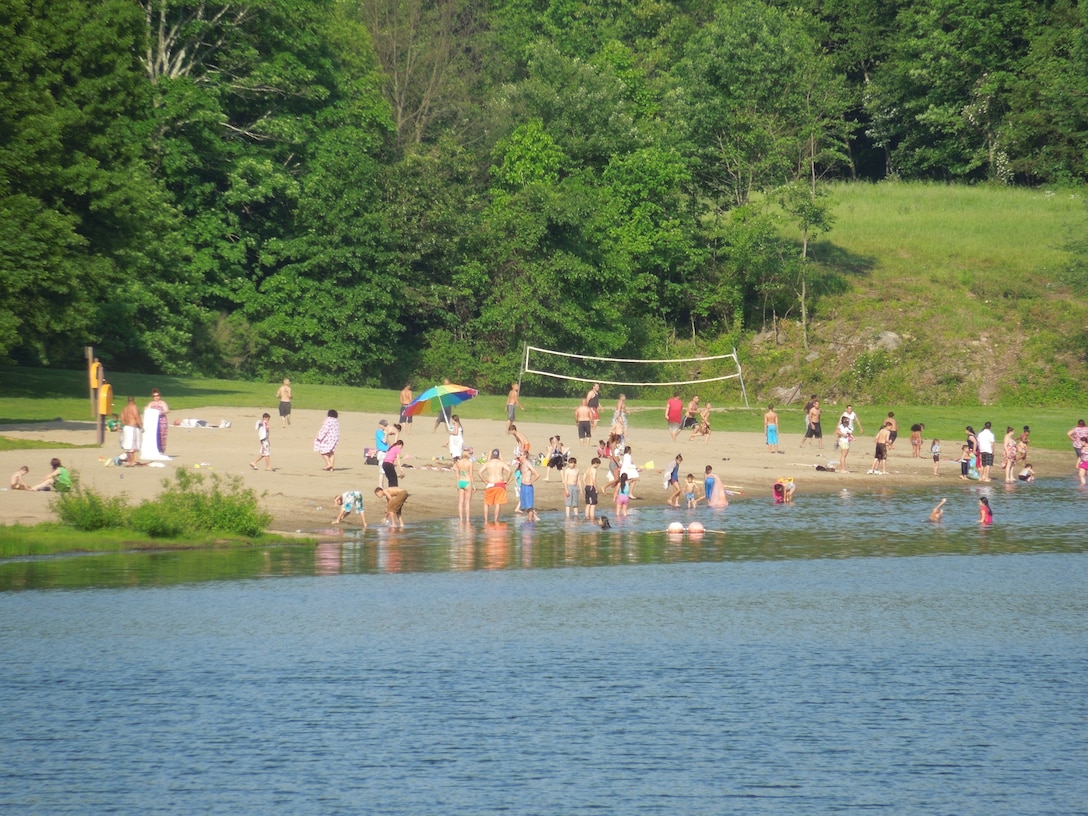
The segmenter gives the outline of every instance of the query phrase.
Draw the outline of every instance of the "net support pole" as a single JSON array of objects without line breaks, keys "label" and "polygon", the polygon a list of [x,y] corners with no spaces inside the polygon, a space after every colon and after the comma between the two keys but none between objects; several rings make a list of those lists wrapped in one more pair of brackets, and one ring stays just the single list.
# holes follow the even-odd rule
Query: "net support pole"
[{"label": "net support pole", "polygon": [[733,346],[733,352],[734,360],[737,366],[738,374],[738,378],[740,382],[743,397],[746,409],[750,409],[748,398],[746,393],[746,389],[744,384],[742,370],[739,361],[739,357],[737,353],[737,349]]},{"label": "net support pole", "polygon": [[519,398],[520,397],[524,374],[525,374],[528,368],[529,354],[530,347],[528,343],[524,343],[524,349],[523,364],[520,372],[519,370],[518,389]]}]

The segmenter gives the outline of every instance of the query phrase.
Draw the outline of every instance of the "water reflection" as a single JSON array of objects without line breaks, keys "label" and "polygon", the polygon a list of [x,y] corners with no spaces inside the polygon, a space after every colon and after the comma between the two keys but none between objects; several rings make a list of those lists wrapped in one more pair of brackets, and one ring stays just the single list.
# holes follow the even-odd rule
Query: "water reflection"
[{"label": "water reflection", "polygon": [[[663,507],[639,507],[607,531],[582,520],[568,520],[559,515],[532,523],[519,518],[504,522],[460,524],[456,519],[415,525],[402,530],[379,528],[343,531],[341,539],[316,545],[11,559],[0,563],[0,591],[167,585],[193,582],[307,575],[322,576],[367,573],[405,573],[591,567],[698,562],[1023,552],[1081,552],[1088,548],[1081,529],[1087,495],[1058,480],[1052,484],[972,486],[947,485],[944,492],[876,487],[863,493],[846,490],[834,495],[802,496],[792,505],[775,505],[759,499],[736,501],[723,510],[674,510]],[[996,520],[991,528],[977,525],[977,496],[990,496]],[[943,523],[928,523],[929,509],[942,497],[950,498]],[[693,521],[706,527],[700,535],[687,530]],[[682,533],[667,532],[674,524],[682,524]]]}]

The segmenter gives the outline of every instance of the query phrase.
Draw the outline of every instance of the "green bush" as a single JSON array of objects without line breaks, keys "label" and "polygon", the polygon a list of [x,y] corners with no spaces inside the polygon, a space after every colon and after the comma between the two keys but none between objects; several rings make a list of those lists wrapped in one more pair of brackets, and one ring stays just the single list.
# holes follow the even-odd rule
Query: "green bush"
[{"label": "green bush", "polygon": [[206,483],[204,475],[178,470],[172,482],[169,478],[163,482],[164,489],[159,497],[131,508],[125,496],[107,498],[81,486],[76,471],[72,473],[73,488],[69,493],[57,494],[52,506],[61,522],[82,531],[129,528],[154,538],[181,538],[216,533],[254,538],[260,536],[271,522],[271,515],[261,510],[255,492],[242,486],[242,479],[237,476],[224,480],[214,473]]},{"label": "green bush", "polygon": [[236,476],[224,480],[214,473],[207,482],[202,474],[193,474],[184,470],[175,472],[174,481],[164,480],[164,490],[157,499],[143,503],[130,516],[130,526],[152,537],[178,537],[213,532],[251,537],[259,536],[271,521],[271,515],[259,508],[258,499],[254,491],[243,487],[241,478]]},{"label": "green bush", "polygon": [[183,516],[174,512],[169,508],[157,502],[145,502],[133,510],[129,519],[128,526],[153,538],[181,538],[189,528],[187,521]]},{"label": "green bush", "polygon": [[80,484],[77,471],[71,471],[72,487],[70,491],[57,494],[51,505],[61,522],[82,531],[90,531],[126,527],[129,512],[128,502],[124,496],[104,497],[92,490],[83,488]]}]

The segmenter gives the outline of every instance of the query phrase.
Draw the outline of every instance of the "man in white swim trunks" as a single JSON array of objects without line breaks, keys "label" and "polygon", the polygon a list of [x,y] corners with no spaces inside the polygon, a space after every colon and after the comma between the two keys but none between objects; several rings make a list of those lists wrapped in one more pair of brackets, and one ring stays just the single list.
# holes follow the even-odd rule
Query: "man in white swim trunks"
[{"label": "man in white swim trunks", "polygon": [[129,396],[121,416],[122,429],[121,444],[122,449],[126,454],[126,466],[133,466],[137,465],[137,458],[142,442],[141,438],[143,429],[142,419],[134,396]]}]

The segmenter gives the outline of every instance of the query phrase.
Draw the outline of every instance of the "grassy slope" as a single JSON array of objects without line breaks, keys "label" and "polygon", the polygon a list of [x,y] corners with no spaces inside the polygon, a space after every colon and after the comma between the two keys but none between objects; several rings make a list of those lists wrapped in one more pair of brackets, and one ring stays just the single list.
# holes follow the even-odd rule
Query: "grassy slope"
[{"label": "grassy slope", "polygon": [[[815,283],[823,291],[815,304],[809,351],[804,352],[796,323],[785,324],[777,345],[769,332],[744,349],[748,389],[758,394],[774,388],[804,383],[804,389],[862,402],[875,399],[916,403],[1038,405],[1078,403],[1088,341],[1088,300],[1070,290],[1071,243],[1082,241],[1088,221],[1084,192],[887,183],[839,185],[833,188],[835,225],[816,245]],[[895,332],[904,342],[898,350],[882,353],[873,344],[883,331]]]}]

